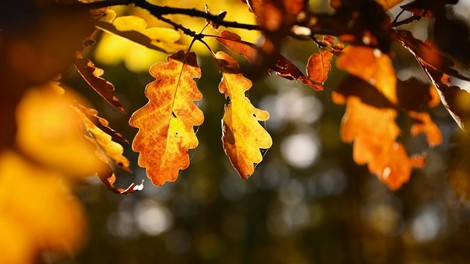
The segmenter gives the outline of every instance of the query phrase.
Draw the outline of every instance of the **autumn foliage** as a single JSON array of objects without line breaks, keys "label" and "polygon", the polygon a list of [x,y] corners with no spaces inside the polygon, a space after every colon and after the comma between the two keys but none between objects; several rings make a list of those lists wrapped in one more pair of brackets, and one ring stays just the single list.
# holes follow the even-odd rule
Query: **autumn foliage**
[{"label": "autumn foliage", "polygon": [[[230,8],[218,14],[210,12],[211,2],[203,9],[144,0],[62,1],[23,1],[1,4],[0,53],[1,65],[0,95],[2,132],[0,138],[0,234],[9,229],[19,244],[8,243],[8,237],[0,237],[0,248],[7,248],[11,255],[0,254],[0,263],[29,263],[36,252],[44,248],[62,253],[78,247],[83,239],[78,231],[85,227],[81,206],[70,194],[74,181],[96,174],[112,192],[127,194],[143,189],[142,183],[135,183],[124,189],[114,187],[117,171],[131,172],[129,160],[125,157],[121,143],[127,142],[120,133],[111,128],[107,120],[61,81],[60,74],[73,66],[90,88],[123,114],[127,112],[115,93],[119,88],[103,77],[104,71],[95,65],[88,52],[101,41],[100,34],[112,34],[168,55],[165,62],[155,61],[148,71],[154,79],[144,88],[148,103],[132,114],[128,123],[139,130],[132,142],[132,149],[139,153],[138,165],[146,169],[147,176],[156,186],[175,181],[190,164],[190,151],[198,147],[197,128],[204,123],[204,112],[198,107],[204,92],[197,81],[205,71],[199,67],[195,45],[199,43],[212,58],[220,73],[220,83],[214,85],[226,100],[220,130],[221,142],[216,140],[211,144],[222,144],[225,154],[242,179],[248,179],[273,143],[265,124],[269,122],[269,113],[252,104],[246,91],[258,88],[252,83],[268,73],[290,80],[302,82],[313,93],[322,91],[331,93],[333,102],[346,105],[340,132],[342,141],[353,144],[352,157],[357,164],[364,165],[393,191],[409,181],[413,169],[422,167],[426,161],[426,153],[410,153],[400,138],[403,134],[418,135],[423,133],[430,148],[444,141],[440,129],[432,120],[429,110],[441,101],[460,128],[465,127],[456,102],[456,95],[462,92],[454,80],[470,81],[469,75],[459,67],[466,62],[459,61],[436,40],[421,40],[402,27],[424,18],[448,23],[445,8],[458,2],[446,0],[416,0],[398,7],[402,1],[362,0],[330,0],[329,5],[330,12],[316,12],[305,0],[254,0],[230,2],[232,8],[252,13],[248,21],[234,21]],[[399,45],[413,56],[427,77],[430,85],[418,84],[414,91],[404,92],[406,84],[417,80],[401,81],[397,79],[392,45]],[[305,72],[281,53],[288,37],[307,41],[317,50],[304,60]],[[28,232],[18,226],[47,208],[53,208],[68,217],[59,219],[54,217],[39,219]],[[22,192],[34,197],[39,192],[48,194],[34,208],[27,203],[28,197],[15,198],[5,187],[14,185],[24,188]],[[338,87],[325,87],[330,71],[336,67],[347,75]],[[24,7],[31,20],[20,22],[3,13]],[[128,6],[141,11],[131,15],[116,13],[111,6]],[[406,130],[398,125],[397,120],[402,115],[412,123]],[[180,16],[193,17],[202,27],[195,28]],[[258,41],[244,39],[254,31],[262,35]],[[402,11],[391,18],[390,8]],[[58,44],[57,36],[65,41]]]}]

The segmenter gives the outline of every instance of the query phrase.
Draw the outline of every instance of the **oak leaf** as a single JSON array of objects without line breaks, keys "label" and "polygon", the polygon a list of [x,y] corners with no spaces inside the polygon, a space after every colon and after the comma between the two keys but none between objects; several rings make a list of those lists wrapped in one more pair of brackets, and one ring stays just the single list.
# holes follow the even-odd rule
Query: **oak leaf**
[{"label": "oak leaf", "polygon": [[[395,121],[398,111],[394,108],[376,108],[366,104],[356,95],[345,97],[336,93],[334,100],[339,103],[347,103],[347,108],[342,121],[341,132],[342,139],[347,142],[354,142],[353,151],[353,157],[357,164],[367,164],[370,171],[375,174],[392,189],[397,189],[405,182],[409,180],[412,167],[422,165],[422,158],[410,158],[401,143],[396,141],[400,131]],[[396,89],[396,78],[390,58],[376,49],[351,46],[344,50],[337,62],[338,67],[343,69],[367,82],[377,89],[391,104],[397,104]]]},{"label": "oak leaf", "polygon": [[115,18],[112,22],[110,22],[103,20],[96,23],[97,28],[106,32],[112,33],[130,40],[152,49],[169,53],[175,52],[186,47],[186,46],[176,42],[182,37],[179,32],[170,28],[156,27],[147,28],[147,22],[142,18],[135,16],[124,16]]},{"label": "oak leaf", "polygon": [[106,80],[100,77],[104,72],[103,70],[95,66],[93,62],[87,58],[83,58],[82,54],[76,53],[75,66],[77,70],[84,79],[96,92],[117,109],[123,113],[126,113],[118,98],[114,94],[115,89],[113,84]]},{"label": "oak leaf", "polygon": [[224,94],[229,101],[225,108],[225,112],[222,121],[223,134],[222,139],[225,152],[234,167],[242,178],[246,179],[254,173],[254,164],[260,163],[263,158],[259,149],[267,149],[271,147],[272,143],[272,139],[265,129],[260,125],[259,121],[266,121],[269,117],[269,113],[254,107],[244,93],[251,88],[252,83],[240,73],[238,64],[228,55],[222,52],[218,52],[215,56],[221,69],[223,77],[219,85],[219,91]]},{"label": "oak leaf", "polygon": [[0,212],[0,233],[0,244],[2,248],[0,263],[34,263],[40,249],[46,249],[54,253],[67,254],[76,250],[82,245],[86,228],[84,212],[80,203],[73,196],[63,174],[54,170],[47,169],[37,164],[33,164],[15,152],[8,150],[0,153]]},{"label": "oak leaf", "polygon": [[[100,179],[107,188],[113,192],[121,194],[129,194],[143,189],[143,182],[140,184],[133,183],[125,189],[115,187],[116,177],[114,170],[117,167],[126,172],[130,172],[129,166],[130,162],[127,158],[123,156],[124,149],[121,145],[113,141],[112,135],[121,135],[116,132],[107,126],[107,121],[97,115],[97,111],[91,108],[86,108],[82,106],[75,107],[75,109],[80,117],[86,131],[85,136],[90,142],[96,146],[96,154],[104,163],[108,165],[108,168],[98,172],[98,175]],[[102,130],[97,124],[93,123],[90,117],[94,117],[94,120],[99,120],[98,124],[105,125],[106,131]],[[113,134],[108,134],[109,129]]]},{"label": "oak leaf", "polygon": [[322,84],[325,82],[331,69],[331,62],[333,57],[333,53],[327,50],[321,50],[320,52],[312,54],[308,59],[308,63],[306,68],[308,77],[313,81]]},{"label": "oak leaf", "polygon": [[105,166],[95,155],[95,149],[83,136],[83,132],[82,123],[78,114],[70,105],[79,102],[84,102],[81,98],[69,91],[65,94],[63,89],[56,83],[51,82],[39,87],[35,87],[28,90],[17,108],[16,115],[18,131],[17,129],[16,141],[19,148],[32,159],[48,167],[53,168],[68,175],[75,175],[81,177],[90,176],[97,172],[100,172]]},{"label": "oak leaf", "polygon": [[156,63],[150,69],[150,74],[157,79],[146,86],[145,93],[149,101],[146,105],[135,112],[129,121],[131,126],[139,128],[139,131],[135,137],[132,146],[135,151],[140,152],[138,164],[147,169],[147,174],[154,184],[159,186],[168,181],[175,181],[180,170],[186,169],[189,165],[189,159],[188,150],[196,148],[198,143],[193,127],[201,125],[204,119],[202,112],[193,101],[202,100],[202,95],[197,88],[194,78],[200,78],[201,72],[196,61],[196,57],[194,53],[185,54],[184,52],[179,52],[167,58],[167,63]]}]

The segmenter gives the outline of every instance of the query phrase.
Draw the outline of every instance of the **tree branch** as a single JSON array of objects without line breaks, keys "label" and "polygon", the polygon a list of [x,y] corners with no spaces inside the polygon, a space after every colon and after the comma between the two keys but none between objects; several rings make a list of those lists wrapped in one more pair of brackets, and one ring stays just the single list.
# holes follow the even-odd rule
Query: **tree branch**
[{"label": "tree branch", "polygon": [[145,9],[158,18],[166,22],[173,25],[174,27],[182,30],[186,34],[185,29],[184,31],[183,27],[178,26],[174,23],[169,23],[171,21],[164,18],[163,15],[178,14],[207,19],[217,25],[221,26],[228,27],[251,30],[261,30],[261,27],[258,25],[239,23],[234,21],[226,21],[222,18],[217,15],[210,14],[200,10],[194,9],[171,7],[155,5],[148,2],[144,0],[104,0],[106,1],[101,1],[89,3],[75,4],[70,6],[79,6],[90,9],[95,9],[119,5],[126,5],[133,4],[138,7]]}]

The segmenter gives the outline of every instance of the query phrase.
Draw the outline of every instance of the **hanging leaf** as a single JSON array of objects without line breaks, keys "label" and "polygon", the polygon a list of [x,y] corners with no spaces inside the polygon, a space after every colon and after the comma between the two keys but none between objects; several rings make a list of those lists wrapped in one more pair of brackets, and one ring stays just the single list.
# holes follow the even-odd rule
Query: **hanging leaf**
[{"label": "hanging leaf", "polygon": [[126,113],[123,107],[120,103],[118,98],[114,94],[115,89],[113,84],[106,80],[100,77],[104,72],[103,70],[95,66],[92,61],[84,57],[79,53],[76,54],[75,66],[77,70],[84,79],[96,92],[117,109],[123,113]]},{"label": "hanging leaf", "polygon": [[97,150],[96,152],[98,157],[104,162],[110,165],[115,165],[125,171],[130,172],[129,165],[130,163],[128,159],[122,155],[124,151],[123,147],[119,144],[113,141],[111,136],[106,133],[97,126],[90,120],[88,119],[82,111],[77,108],[74,108],[79,116],[87,133],[85,134],[86,138],[96,146]]},{"label": "hanging leaf", "polygon": [[307,70],[307,74],[312,81],[323,84],[326,80],[331,69],[331,62],[333,57],[333,53],[327,50],[321,50],[320,52],[312,54],[308,59]]},{"label": "hanging leaf", "polygon": [[46,250],[57,256],[62,254],[68,255],[81,247],[85,239],[86,229],[86,221],[84,211],[79,200],[74,197],[65,176],[61,172],[41,166],[12,151],[2,151],[0,155],[0,208],[1,212],[0,219],[0,244],[2,248],[0,263],[35,263],[40,250]]},{"label": "hanging leaf", "polygon": [[167,63],[156,63],[150,69],[150,74],[157,79],[147,86],[145,92],[149,102],[133,114],[129,122],[131,126],[140,128],[132,144],[133,150],[140,152],[138,164],[147,169],[147,174],[154,184],[159,186],[168,181],[175,181],[180,170],[186,169],[189,165],[188,149],[193,149],[197,147],[198,143],[193,127],[203,124],[203,113],[192,101],[202,100],[202,95],[197,88],[194,78],[199,78],[201,73],[196,61],[196,57],[194,53],[185,54],[184,52],[179,52],[167,58]]},{"label": "hanging leaf", "polygon": [[96,27],[101,30],[118,35],[149,48],[152,49],[169,53],[175,52],[185,48],[187,46],[177,43],[181,36],[178,31],[168,28],[157,27],[147,28],[147,22],[142,18],[135,16],[121,16],[123,17],[118,17],[111,22],[103,20],[96,23]]},{"label": "hanging leaf", "polygon": [[218,90],[225,95],[229,102],[226,106],[222,122],[223,134],[222,139],[225,152],[234,167],[242,178],[246,179],[254,173],[254,164],[260,163],[263,158],[259,149],[266,149],[270,148],[272,144],[272,140],[270,136],[258,121],[266,121],[269,117],[269,113],[254,107],[244,93],[251,88],[252,83],[240,73],[238,64],[228,55],[222,52],[218,52],[215,56],[217,59],[222,71],[223,77]]},{"label": "hanging leaf", "polygon": [[[304,84],[308,85],[316,91],[323,90],[323,86],[319,83],[313,81],[302,73],[301,70],[285,57],[281,55],[279,55],[275,64],[270,67],[269,66],[269,70],[278,76],[291,80],[299,80]],[[240,36],[234,33],[227,31],[223,31],[216,39],[223,45],[229,49],[233,51],[242,55],[251,62],[256,61],[257,51],[255,45],[249,43],[242,40]]]},{"label": "hanging leaf", "polygon": [[107,134],[111,136],[113,141],[119,141],[123,143],[129,143],[127,139],[123,137],[120,133],[109,127],[109,122],[105,119],[101,117],[98,115],[98,111],[92,108],[89,108],[82,105],[78,105],[75,107],[79,108],[82,113],[86,115],[88,119],[89,119],[101,130]]},{"label": "hanging leaf", "polygon": [[70,105],[83,100],[71,92],[64,93],[64,90],[56,83],[51,82],[39,87],[29,89],[18,106],[16,113],[16,117],[18,129],[16,137],[16,141],[19,148],[32,159],[44,165],[62,172],[68,175],[75,175],[81,177],[87,177],[101,171],[105,166],[95,155],[95,148],[83,136],[83,132],[82,123],[79,115]]},{"label": "hanging leaf", "polygon": [[99,126],[92,122],[93,118],[99,120],[98,124],[105,124],[105,128],[114,132],[113,135],[121,135],[108,127],[108,122],[104,119],[98,116],[96,110],[90,108],[86,108],[82,106],[74,107],[80,117],[84,127],[87,132],[85,135],[88,140],[96,146],[96,154],[101,161],[108,165],[108,168],[98,172],[98,176],[106,187],[113,192],[120,194],[129,194],[143,189],[143,182],[139,184],[132,183],[128,188],[124,189],[115,187],[114,184],[116,180],[115,167],[117,167],[126,172],[131,172],[129,168],[129,160],[123,156],[124,149],[121,145],[113,141],[112,137],[107,131],[103,131]]},{"label": "hanging leaf", "polygon": [[394,35],[396,39],[398,39],[409,52],[414,55],[417,60],[422,66],[426,68],[430,68],[443,73],[466,81],[470,81],[470,77],[464,75],[454,68],[455,64],[452,59],[446,56],[430,41],[424,42],[418,39],[414,38],[411,32],[404,30],[400,30]]},{"label": "hanging leaf", "polygon": [[[400,131],[395,122],[397,112],[395,108],[377,108],[366,104],[360,99],[361,95],[345,97],[335,92],[334,99],[338,103],[346,103],[347,105],[341,128],[342,139],[347,142],[354,142],[353,151],[353,158],[357,164],[367,164],[370,171],[375,174],[392,189],[398,189],[405,182],[409,180],[411,168],[422,165],[423,157],[409,158],[401,143],[396,141]],[[397,101],[396,92],[396,77],[389,57],[378,50],[364,47],[349,46],[337,61],[337,66],[362,79],[374,87],[385,97],[387,102],[395,105]]]}]

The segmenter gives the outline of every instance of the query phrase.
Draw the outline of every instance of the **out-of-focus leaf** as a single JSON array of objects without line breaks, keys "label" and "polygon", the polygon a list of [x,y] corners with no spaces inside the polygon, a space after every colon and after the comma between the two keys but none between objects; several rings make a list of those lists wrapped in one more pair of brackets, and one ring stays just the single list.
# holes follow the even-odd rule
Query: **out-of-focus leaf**
[{"label": "out-of-focus leaf", "polygon": [[402,2],[404,1],[402,0],[376,0],[384,9],[385,10],[391,9],[393,7]]},{"label": "out-of-focus leaf", "polygon": [[428,78],[437,90],[441,101],[444,106],[450,114],[461,129],[464,129],[464,124],[462,120],[461,120],[459,108],[456,104],[456,99],[460,93],[467,93],[459,87],[451,84],[449,76],[441,72],[429,67],[422,65]]},{"label": "out-of-focus leaf", "polygon": [[194,78],[199,78],[201,73],[196,61],[196,57],[194,53],[185,54],[184,52],[179,52],[167,58],[167,63],[157,63],[151,67],[150,74],[157,79],[146,87],[146,95],[149,101],[145,106],[135,112],[129,121],[130,125],[140,129],[132,144],[134,150],[140,152],[138,161],[139,165],[147,169],[147,174],[154,184],[159,186],[168,181],[175,181],[180,170],[186,169],[189,165],[189,159],[188,150],[197,147],[198,143],[193,127],[203,124],[203,114],[193,101],[202,100],[202,95],[197,88]]},{"label": "out-of-focus leaf", "polygon": [[[52,252],[66,254],[76,250],[81,246],[84,238],[85,222],[82,208],[77,200],[73,198],[63,177],[60,173],[32,164],[14,152],[4,151],[0,156],[0,212],[0,231],[8,227],[13,228],[0,236],[0,245],[11,244],[18,246],[13,252],[8,250],[11,246],[3,247],[0,260],[15,260],[28,262],[1,262],[4,263],[34,263],[34,259],[39,250],[46,249]],[[19,235],[11,240],[3,241],[10,238],[9,233]],[[16,256],[20,251],[24,256]]]},{"label": "out-of-focus leaf", "polygon": [[410,12],[411,12],[416,15],[422,17],[434,18],[435,17],[437,12],[441,12],[445,10],[445,6],[446,4],[450,4],[454,5],[459,1],[457,0],[416,0],[401,6],[401,8]]},{"label": "out-of-focus leaf", "polygon": [[118,17],[111,22],[103,21],[99,21],[95,24],[97,28],[120,36],[140,44],[148,48],[169,53],[175,52],[186,48],[187,46],[177,43],[181,36],[178,31],[168,28],[157,27],[147,28],[147,22],[141,18],[136,16],[121,16],[123,17]]},{"label": "out-of-focus leaf", "polygon": [[270,136],[258,121],[266,121],[269,117],[269,113],[265,111],[255,108],[244,94],[252,85],[250,80],[246,78],[240,73],[238,65],[230,56],[222,52],[217,52],[216,56],[222,71],[223,77],[219,87],[219,91],[224,94],[229,101],[225,108],[224,116],[222,122],[223,134],[222,139],[224,149],[232,164],[242,178],[246,179],[254,173],[254,164],[260,163],[263,158],[259,150],[271,148],[272,140]]},{"label": "out-of-focus leaf", "polygon": [[414,55],[419,63],[424,67],[433,69],[454,77],[467,81],[470,81],[470,78],[460,73],[454,67],[455,65],[452,59],[451,59],[446,56],[430,41],[424,42],[413,37],[410,31],[400,30],[394,36],[402,43],[404,47]]},{"label": "out-of-focus leaf", "polygon": [[397,85],[397,92],[398,106],[405,111],[422,112],[426,111],[430,108],[434,107],[440,104],[440,99],[438,94],[436,90],[432,85],[426,84],[420,81],[415,78],[411,78],[404,81],[398,80]]},{"label": "out-of-focus leaf", "polygon": [[[315,90],[323,90],[323,86],[319,83],[313,81],[308,77],[303,74],[298,67],[293,64],[293,63],[283,56],[279,55],[275,64],[270,67],[269,66],[269,70],[279,76],[291,80],[299,80],[303,83],[309,86]],[[234,33],[227,31],[222,31],[217,39],[220,43],[229,49],[233,51],[242,55],[250,61],[253,62],[256,58],[257,51],[255,45],[247,42],[242,41],[240,36]]]},{"label": "out-of-focus leaf", "polygon": [[95,66],[93,62],[86,58],[83,58],[81,54],[77,53],[75,62],[75,66],[79,73],[90,86],[92,88],[108,102],[121,112],[125,113],[125,109],[123,107],[120,103],[118,98],[114,94],[115,88],[113,84],[106,80],[100,77],[104,72],[103,70]]},{"label": "out-of-focus leaf", "polygon": [[309,58],[308,63],[306,68],[307,70],[307,74],[312,81],[323,84],[326,80],[331,69],[331,62],[333,57],[333,53],[329,51],[325,50],[321,50],[320,52],[312,54]]},{"label": "out-of-focus leaf", "polygon": [[[361,94],[345,97],[335,93],[334,99],[339,103],[347,103],[347,108],[342,121],[341,132],[342,139],[347,142],[353,142],[353,157],[357,164],[367,164],[370,171],[376,175],[393,190],[400,188],[403,183],[409,180],[411,168],[422,164],[422,158],[410,158],[401,143],[396,141],[400,131],[395,122],[397,112],[395,108],[376,108],[361,101]],[[337,62],[337,66],[373,85],[391,104],[396,104],[397,100],[396,93],[396,77],[389,57],[376,49],[350,46],[344,50]]]},{"label": "out-of-focus leaf", "polygon": [[442,135],[440,130],[436,124],[432,121],[429,114],[425,112],[413,112],[411,111],[407,114],[416,121],[411,128],[411,134],[416,135],[421,133],[425,133],[427,141],[430,146],[436,146],[442,143]]},{"label": "out-of-focus leaf", "polygon": [[362,79],[375,87],[389,100],[394,103],[396,103],[396,76],[391,61],[390,57],[383,53],[379,50],[366,47],[354,46],[348,46],[344,51],[337,61],[337,66],[358,77]]},{"label": "out-of-focus leaf", "polygon": [[83,131],[81,119],[77,113],[71,106],[73,103],[82,101],[79,97],[74,95],[70,92],[63,94],[63,90],[54,83],[48,83],[41,87],[32,88],[27,92],[17,108],[16,117],[18,129],[16,141],[19,148],[31,158],[44,165],[61,171],[68,175],[86,176],[90,176],[104,168],[103,163],[96,157],[94,147],[83,136]]}]

